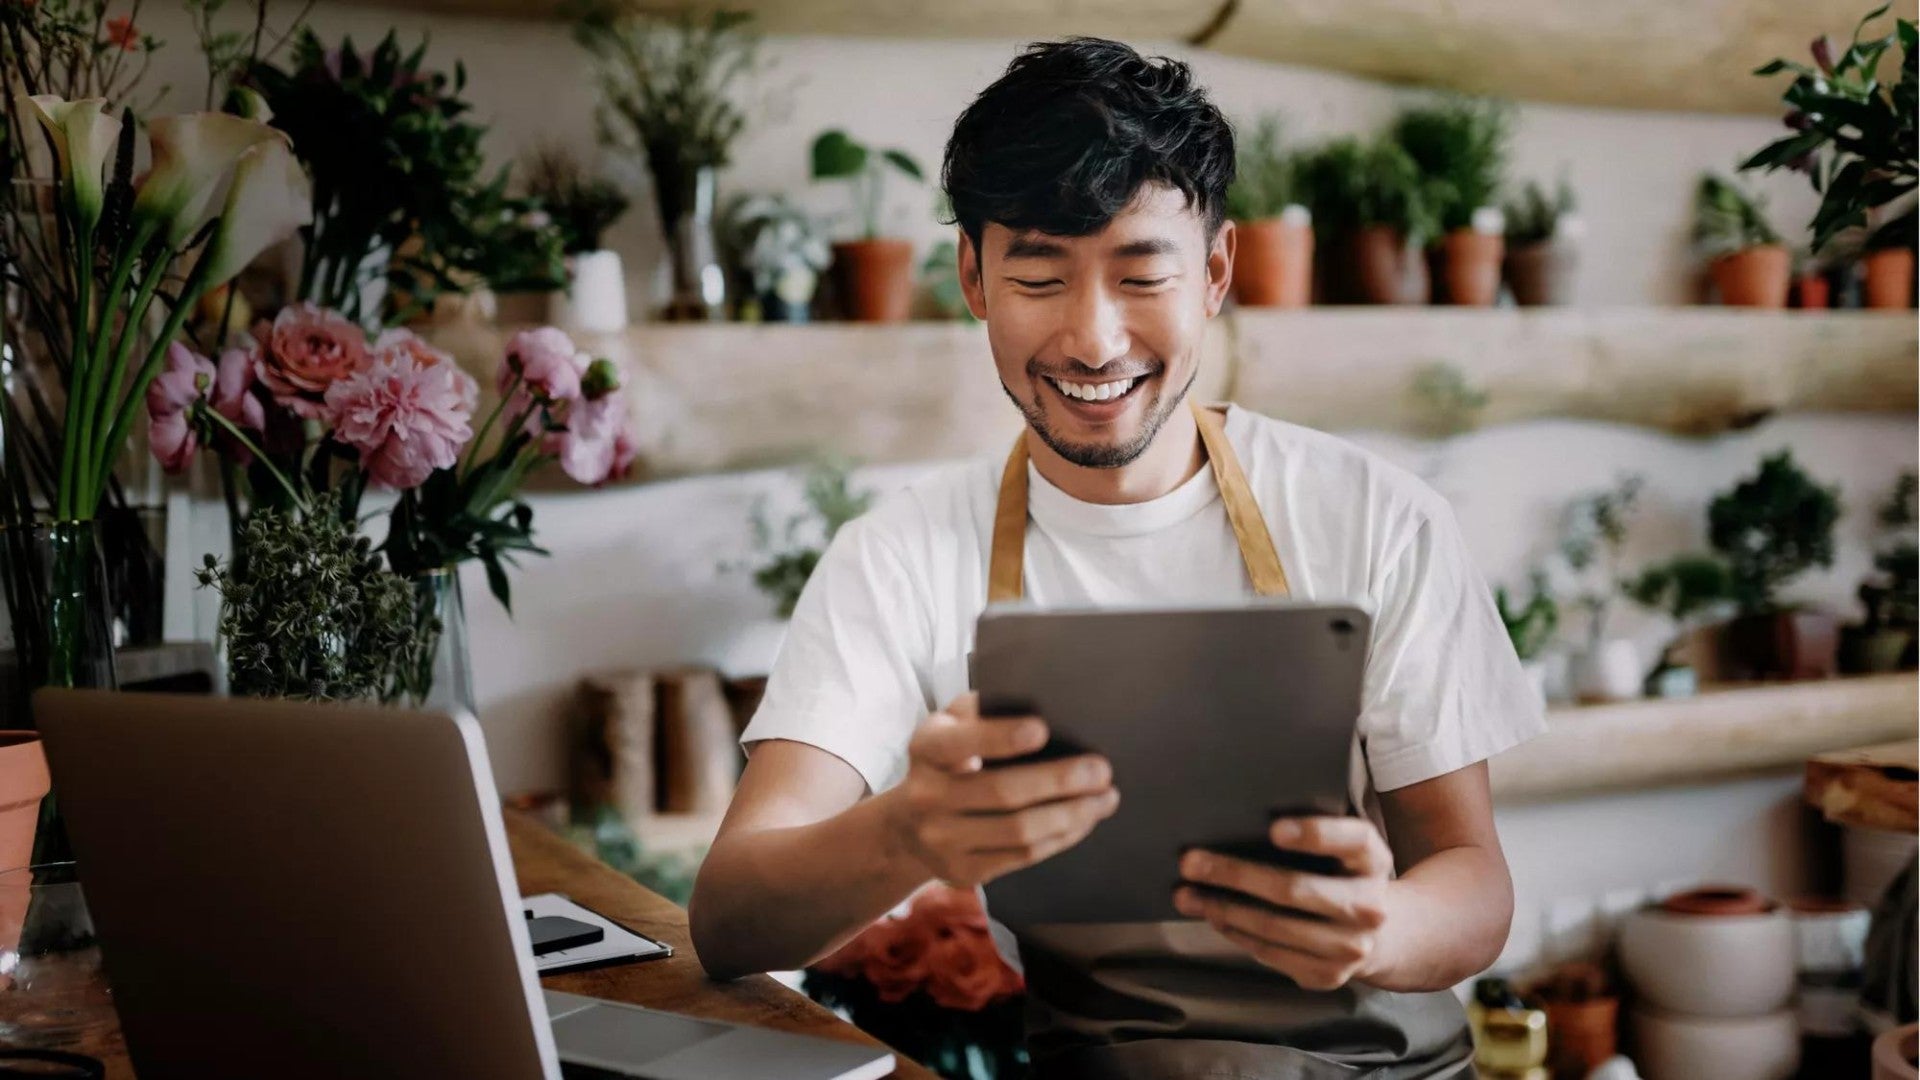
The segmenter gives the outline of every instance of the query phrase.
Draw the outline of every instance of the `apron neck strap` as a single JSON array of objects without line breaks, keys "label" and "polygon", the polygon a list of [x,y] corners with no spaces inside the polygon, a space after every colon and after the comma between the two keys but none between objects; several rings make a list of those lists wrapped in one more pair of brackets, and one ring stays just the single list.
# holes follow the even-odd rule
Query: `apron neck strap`
[{"label": "apron neck strap", "polygon": [[[1204,449],[1255,593],[1262,596],[1285,597],[1290,593],[1288,580],[1267,526],[1226,432],[1224,410],[1205,407],[1191,403]],[[1002,476],[993,528],[988,580],[988,602],[1014,601],[1024,596],[1024,545],[1028,513],[1028,457],[1024,430],[1009,455]]]}]

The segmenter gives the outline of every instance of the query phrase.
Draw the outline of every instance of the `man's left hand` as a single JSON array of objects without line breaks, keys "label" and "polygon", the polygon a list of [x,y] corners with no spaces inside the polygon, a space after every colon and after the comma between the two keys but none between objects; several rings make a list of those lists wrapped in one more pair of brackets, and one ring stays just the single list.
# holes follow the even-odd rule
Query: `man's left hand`
[{"label": "man's left hand", "polygon": [[1183,881],[1238,893],[1247,901],[1180,885],[1175,891],[1175,905],[1182,914],[1205,921],[1261,963],[1284,974],[1308,990],[1335,990],[1352,981],[1370,981],[1382,968],[1381,942],[1388,915],[1388,893],[1395,861],[1383,837],[1371,820],[1348,817],[1279,818],[1270,828],[1269,838],[1277,847],[1293,852],[1329,856],[1340,861],[1348,876],[1334,876],[1283,869],[1202,850],[1189,851],[1179,861]]}]

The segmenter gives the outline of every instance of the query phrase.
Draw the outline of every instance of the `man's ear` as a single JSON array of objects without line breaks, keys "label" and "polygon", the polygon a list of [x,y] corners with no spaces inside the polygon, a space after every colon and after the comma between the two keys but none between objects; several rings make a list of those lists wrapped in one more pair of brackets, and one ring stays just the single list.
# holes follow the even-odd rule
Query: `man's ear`
[{"label": "man's ear", "polygon": [[986,310],[979,252],[965,229],[957,229],[958,236],[957,253],[959,279],[966,303],[974,318],[986,321]]},{"label": "man's ear", "polygon": [[1231,284],[1237,240],[1234,223],[1230,220],[1224,220],[1217,232],[1210,248],[1207,263],[1207,282],[1206,311],[1208,318],[1217,315],[1223,306]]}]

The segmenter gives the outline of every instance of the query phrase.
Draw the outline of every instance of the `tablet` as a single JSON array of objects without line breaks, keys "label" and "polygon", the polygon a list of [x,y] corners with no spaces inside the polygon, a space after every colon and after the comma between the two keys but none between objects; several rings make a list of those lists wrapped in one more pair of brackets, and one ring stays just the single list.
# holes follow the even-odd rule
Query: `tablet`
[{"label": "tablet", "polygon": [[1291,813],[1348,814],[1348,781],[1370,632],[1370,616],[1356,606],[1261,600],[1218,607],[1039,610],[1023,604],[990,608],[980,619],[972,668],[984,715],[1040,715],[1049,725],[1052,742],[1027,760],[1091,751],[1108,756],[1121,797],[1120,808],[1072,849],[992,881],[985,888],[990,914],[1013,929],[1024,925],[1169,921],[1183,919],[1171,903],[1180,853],[1195,845],[1299,866],[1301,857],[1273,849],[1265,835],[1273,817]]}]

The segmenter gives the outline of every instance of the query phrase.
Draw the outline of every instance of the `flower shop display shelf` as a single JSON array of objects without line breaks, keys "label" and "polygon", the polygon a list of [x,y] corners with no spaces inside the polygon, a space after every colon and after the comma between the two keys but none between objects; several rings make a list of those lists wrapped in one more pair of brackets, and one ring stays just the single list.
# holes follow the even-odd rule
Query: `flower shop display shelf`
[{"label": "flower shop display shelf", "polygon": [[[1706,307],[1492,309],[1323,307],[1292,311],[1232,309],[1213,324],[1195,393],[1320,428],[1445,436],[1485,426],[1556,417],[1617,422],[1694,435],[1733,430],[1787,412],[1915,412],[1920,337],[1912,312],[1759,312]],[[638,480],[793,464],[825,453],[876,465],[1001,452],[1021,423],[996,381],[982,327],[953,321],[883,325],[640,324],[614,334],[581,336],[580,346],[624,365],[639,443]],[[436,328],[431,335],[489,385],[509,329],[459,321]]]},{"label": "flower shop display shelf", "polygon": [[1490,767],[1494,796],[1501,803],[1536,802],[1604,791],[1638,789],[1767,771],[1801,769],[1810,756],[1913,736],[1915,711],[1920,708],[1920,676],[1909,672],[1790,683],[1729,683],[1707,687],[1694,697],[1653,699],[1605,705],[1555,707],[1549,711],[1547,733],[1492,760]]}]

